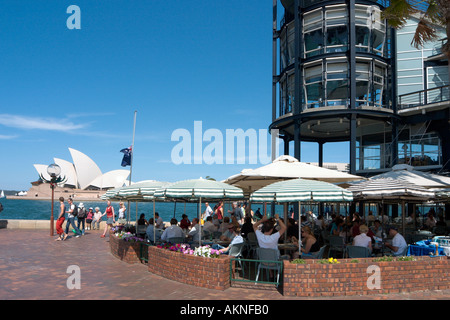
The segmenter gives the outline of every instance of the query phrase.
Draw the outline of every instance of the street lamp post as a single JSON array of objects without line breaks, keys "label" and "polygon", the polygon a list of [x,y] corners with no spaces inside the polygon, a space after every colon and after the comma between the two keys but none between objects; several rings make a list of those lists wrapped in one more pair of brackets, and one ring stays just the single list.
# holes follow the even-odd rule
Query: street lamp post
[{"label": "street lamp post", "polygon": [[46,182],[50,183],[50,187],[52,191],[51,208],[50,230],[50,236],[53,237],[54,233],[54,190],[56,185],[66,180],[60,176],[61,172],[61,168],[56,164],[52,164],[47,167],[47,171],[48,175],[52,178],[49,180],[45,179],[41,173],[41,179]]}]

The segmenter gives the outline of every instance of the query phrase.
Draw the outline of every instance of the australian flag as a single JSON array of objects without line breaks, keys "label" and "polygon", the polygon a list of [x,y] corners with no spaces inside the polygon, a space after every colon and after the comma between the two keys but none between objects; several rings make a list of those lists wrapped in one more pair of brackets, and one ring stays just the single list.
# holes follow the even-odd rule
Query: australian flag
[{"label": "australian flag", "polygon": [[130,147],[131,148],[126,148],[121,150],[120,152],[124,153],[123,160],[122,158],[122,163],[121,165],[122,167],[131,166],[131,162],[132,148]]}]

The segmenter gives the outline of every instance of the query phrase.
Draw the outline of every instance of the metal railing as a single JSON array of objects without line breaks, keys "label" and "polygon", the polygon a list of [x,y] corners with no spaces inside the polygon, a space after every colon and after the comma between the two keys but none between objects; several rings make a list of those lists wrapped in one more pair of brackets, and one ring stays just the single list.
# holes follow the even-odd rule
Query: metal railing
[{"label": "metal railing", "polygon": [[153,246],[151,243],[143,242],[142,242],[140,246],[140,250],[139,257],[142,263],[148,263],[149,259],[148,258],[148,247]]},{"label": "metal railing", "polygon": [[236,284],[247,284],[255,289],[259,288],[263,289],[272,288],[277,288],[281,285],[283,277],[283,261],[281,260],[275,261],[261,260],[237,258],[230,258],[230,281],[231,285]]},{"label": "metal railing", "polygon": [[398,99],[398,109],[402,110],[415,107],[422,106],[429,104],[442,102],[446,101],[450,101],[450,85],[445,85],[447,86],[443,86],[425,90],[413,92],[408,94],[400,95]]}]

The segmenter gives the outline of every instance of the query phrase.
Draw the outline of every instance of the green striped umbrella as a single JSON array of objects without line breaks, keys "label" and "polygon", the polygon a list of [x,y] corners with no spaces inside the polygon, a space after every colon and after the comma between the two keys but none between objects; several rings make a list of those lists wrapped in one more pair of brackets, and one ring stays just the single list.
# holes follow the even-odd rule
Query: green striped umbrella
[{"label": "green striped umbrella", "polygon": [[239,199],[244,197],[243,192],[240,188],[235,187],[222,182],[203,179],[190,180],[180,181],[159,189],[155,191],[154,196],[157,198],[178,199],[197,200],[201,198],[216,199],[226,200],[229,199]]},{"label": "green striped umbrella", "polygon": [[107,190],[105,194],[100,197],[103,200],[120,200],[119,193],[119,192],[121,188],[117,188],[113,189]]},{"label": "green striped umbrella", "polygon": [[353,193],[333,184],[321,181],[300,179],[294,179],[285,181],[277,182],[260,189],[252,194],[249,201],[256,202],[334,202],[348,202],[353,200]]},{"label": "green striped umbrella", "polygon": [[[301,212],[301,202],[348,202],[353,200],[352,192],[346,190],[333,184],[321,181],[300,179],[293,179],[295,180],[290,180],[273,183],[254,192],[250,197],[250,201],[255,202],[299,202],[299,212]],[[301,226],[299,220],[299,242],[301,238]],[[301,257],[301,246],[299,246],[299,254]]]},{"label": "green striped umbrella", "polygon": [[[198,218],[200,223],[201,215],[201,207],[202,199],[218,199],[222,200],[237,199],[242,199],[244,196],[243,192],[240,188],[221,182],[212,180],[200,179],[180,181],[159,189],[155,191],[154,196],[155,198],[166,199],[174,199],[197,200],[199,203],[199,207]],[[201,226],[199,226],[200,237],[199,238],[199,244],[201,247],[202,230]]]},{"label": "green striped umbrella", "polygon": [[168,185],[171,183],[151,180],[147,180],[149,181],[144,181],[133,184],[132,185],[120,188],[118,195],[122,200],[131,201],[149,201],[153,200],[153,196],[155,191],[160,188]]}]

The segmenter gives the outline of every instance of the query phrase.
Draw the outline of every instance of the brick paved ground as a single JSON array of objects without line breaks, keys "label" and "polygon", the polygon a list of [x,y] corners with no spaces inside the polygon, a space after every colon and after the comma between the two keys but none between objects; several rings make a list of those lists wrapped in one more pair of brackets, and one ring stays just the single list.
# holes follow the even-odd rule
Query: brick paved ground
[{"label": "brick paved ground", "polygon": [[[275,290],[254,290],[239,288],[231,288],[225,291],[217,291],[194,287],[168,280],[149,273],[145,265],[130,265],[120,261],[111,255],[109,248],[108,238],[101,240],[99,231],[88,231],[86,235],[80,238],[72,237],[63,242],[59,241],[54,241],[46,230],[16,230],[0,229],[0,300],[43,300],[54,299],[58,300],[77,299],[119,300],[231,300],[239,299],[258,300],[296,300],[285,297]],[[390,295],[363,297],[342,297],[346,300],[387,299],[400,299],[404,300],[413,299],[450,299],[450,291],[422,292],[411,294]],[[69,290],[65,284],[70,274],[65,273],[69,265],[76,265],[80,267],[81,273],[81,290]]]}]

